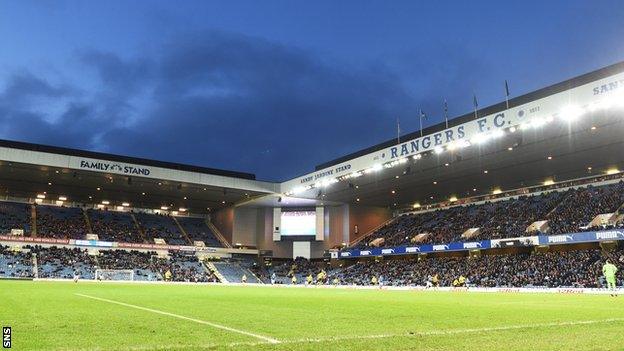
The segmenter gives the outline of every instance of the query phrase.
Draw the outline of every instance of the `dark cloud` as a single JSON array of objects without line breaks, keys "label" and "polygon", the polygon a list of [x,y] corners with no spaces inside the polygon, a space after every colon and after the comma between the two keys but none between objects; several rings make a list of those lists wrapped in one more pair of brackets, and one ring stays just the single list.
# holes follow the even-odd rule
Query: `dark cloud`
[{"label": "dark cloud", "polygon": [[[87,72],[95,74],[96,89],[81,95],[77,87],[57,86],[27,74],[11,76],[0,95],[0,120],[11,125],[1,133],[6,138],[97,150],[256,173],[260,179],[283,180],[313,169],[314,165],[393,137],[396,116],[411,114],[424,102],[411,97],[416,91],[384,63],[358,68],[324,60],[311,52],[252,37],[215,31],[180,35],[163,44],[159,56],[125,59],[112,53],[91,50],[79,53],[79,57]],[[47,116],[44,110],[12,102],[41,97],[54,106],[55,116]],[[427,73],[424,84],[430,84],[438,76],[423,65],[413,69]]]}]

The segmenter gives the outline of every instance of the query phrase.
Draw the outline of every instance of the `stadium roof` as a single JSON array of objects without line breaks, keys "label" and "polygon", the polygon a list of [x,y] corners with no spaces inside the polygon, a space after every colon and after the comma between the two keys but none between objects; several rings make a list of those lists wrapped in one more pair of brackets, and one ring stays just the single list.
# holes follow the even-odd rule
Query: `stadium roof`
[{"label": "stadium roof", "polygon": [[0,140],[0,194],[7,199],[35,199],[38,195],[45,198],[45,202],[56,202],[62,197],[66,202],[92,204],[105,204],[110,207],[125,204],[135,208],[159,209],[166,207],[171,210],[177,210],[181,208],[193,213],[203,213],[266,194],[275,193],[278,184],[266,182],[256,181],[254,174],[214,169],[153,160],[19,142]]},{"label": "stadium roof", "polygon": [[104,160],[149,166],[161,167],[169,169],[208,174],[253,180],[256,179],[255,174],[196,166],[178,163],[126,156],[67,148],[15,141],[5,140],[0,139],[0,147],[24,150],[36,151],[48,153]]},{"label": "stadium roof", "polygon": [[[445,202],[454,197],[461,198],[539,185],[545,182],[569,180],[624,169],[624,105],[624,63],[619,63],[510,100],[509,110],[504,102],[479,110],[476,119],[473,112],[449,121],[449,129],[442,123],[423,130],[423,137],[417,132],[402,136],[400,144],[392,140],[318,166],[316,171],[282,184],[282,190],[288,194],[331,201],[397,208],[420,204]],[[460,127],[466,136],[462,141],[468,146],[460,146],[456,140],[434,146],[435,135],[444,139],[446,131],[453,130],[456,136]],[[496,129],[493,124],[499,116],[503,123]],[[424,148],[423,139],[429,138],[430,147]],[[420,145],[420,149],[414,148],[414,144]],[[481,137],[485,142],[475,140]]]},{"label": "stadium roof", "polygon": [[[542,98],[580,86],[624,71],[624,62],[620,62],[558,83],[508,100],[509,108],[505,101],[480,109],[476,112],[479,116],[483,116],[492,114]],[[327,162],[317,165],[314,170],[319,170],[325,168],[389,147],[397,144],[396,138],[394,138],[378,144],[349,154]],[[448,128],[444,122],[437,124],[423,129],[423,135],[432,134],[454,126],[462,124],[475,118],[474,112],[470,112],[448,120]],[[420,136],[420,131],[416,131],[408,134],[401,135],[400,140],[406,140],[413,139]]]}]

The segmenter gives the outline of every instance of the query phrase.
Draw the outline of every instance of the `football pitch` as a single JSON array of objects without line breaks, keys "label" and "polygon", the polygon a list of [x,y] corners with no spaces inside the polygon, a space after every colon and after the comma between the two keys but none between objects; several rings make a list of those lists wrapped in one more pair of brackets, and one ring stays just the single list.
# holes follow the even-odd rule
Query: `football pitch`
[{"label": "football pitch", "polygon": [[20,350],[329,350],[624,350],[624,296],[612,298],[607,295],[438,292],[262,287],[243,286],[142,284],[0,281],[0,325],[12,327],[12,349]]}]

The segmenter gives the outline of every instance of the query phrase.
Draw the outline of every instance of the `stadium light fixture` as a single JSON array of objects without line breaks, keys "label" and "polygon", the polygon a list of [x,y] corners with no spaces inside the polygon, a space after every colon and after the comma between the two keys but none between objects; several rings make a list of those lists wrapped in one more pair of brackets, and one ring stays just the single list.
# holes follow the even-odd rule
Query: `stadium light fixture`
[{"label": "stadium light fixture", "polygon": [[444,150],[444,148],[440,146],[436,146],[434,149],[434,152],[437,154],[441,154]]},{"label": "stadium light fixture", "polygon": [[416,154],[418,155],[414,155],[413,158],[414,160],[418,160],[422,158],[422,155],[420,154]]},{"label": "stadium light fixture", "polygon": [[583,113],[584,112],[582,108],[576,105],[566,105],[561,109],[559,113],[560,117],[566,121],[571,122],[579,118]]},{"label": "stadium light fixture", "polygon": [[492,132],[492,137],[495,138],[500,138],[504,136],[505,134],[503,130],[501,129],[499,129]]},{"label": "stadium light fixture", "polygon": [[554,180],[552,179],[546,179],[543,183],[543,185],[547,186],[552,185],[554,184]]},{"label": "stadium light fixture", "polygon": [[297,187],[295,187],[292,191],[293,194],[298,194],[302,193],[306,190],[305,187],[301,186]]},{"label": "stadium light fixture", "polygon": [[160,209],[163,210],[167,210],[170,209],[166,206],[161,206]]},{"label": "stadium light fixture", "polygon": [[102,209],[105,207],[105,206],[101,204],[97,204],[97,208]]},{"label": "stadium light fixture", "polygon": [[111,203],[109,201],[105,200],[104,199],[101,203],[104,205],[108,205]]},{"label": "stadium light fixture", "polygon": [[473,144],[483,144],[488,141],[490,137],[488,134],[484,133],[480,133],[472,137],[471,142]]},{"label": "stadium light fixture", "polygon": [[450,202],[454,202],[458,201],[458,198],[455,196],[451,196],[449,199]]},{"label": "stadium light fixture", "polygon": [[179,210],[177,211],[181,212],[185,212],[188,210],[185,208],[179,208]]},{"label": "stadium light fixture", "polygon": [[499,188],[497,188],[493,190],[492,193],[493,194],[495,195],[503,193],[501,192],[503,191]]},{"label": "stadium light fixture", "polygon": [[123,202],[122,205],[124,207],[128,207],[131,205],[127,202]]},{"label": "stadium light fixture", "polygon": [[360,172],[354,172],[350,174],[349,177],[352,178],[356,178],[362,176],[362,173]]},{"label": "stadium light fixture", "polygon": [[515,130],[517,130],[515,126],[513,126],[509,128],[510,133],[513,133],[517,131]]},{"label": "stadium light fixture", "polygon": [[67,201],[67,197],[65,196],[59,196],[58,200],[61,201]]},{"label": "stadium light fixture", "polygon": [[620,172],[618,168],[611,168],[606,171],[607,176],[608,175],[611,175],[616,174]]},{"label": "stadium light fixture", "polygon": [[116,210],[119,211],[123,211],[124,209],[124,207],[122,206],[116,206]]},{"label": "stadium light fixture", "polygon": [[38,194],[36,195],[37,199],[45,199],[46,195],[45,197],[45,194]]},{"label": "stadium light fixture", "polygon": [[412,207],[415,208],[420,208],[421,207],[420,203],[414,203]]}]

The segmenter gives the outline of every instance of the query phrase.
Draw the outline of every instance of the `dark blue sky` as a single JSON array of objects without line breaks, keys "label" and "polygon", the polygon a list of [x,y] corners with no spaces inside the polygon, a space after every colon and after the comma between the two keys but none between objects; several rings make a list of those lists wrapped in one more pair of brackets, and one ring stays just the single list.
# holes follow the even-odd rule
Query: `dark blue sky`
[{"label": "dark blue sky", "polygon": [[374,1],[217,1],[121,1],[1,1],[0,11],[0,138],[86,149],[257,173],[258,179],[283,180],[312,170],[315,165],[396,136],[396,117],[405,133],[418,130],[418,108],[428,112],[430,125],[442,119],[442,101],[446,97],[452,117],[471,110],[473,90],[482,107],[503,100],[503,80],[508,79],[513,97],[624,59],[624,3],[620,1],[517,1],[507,5],[499,1]]}]

